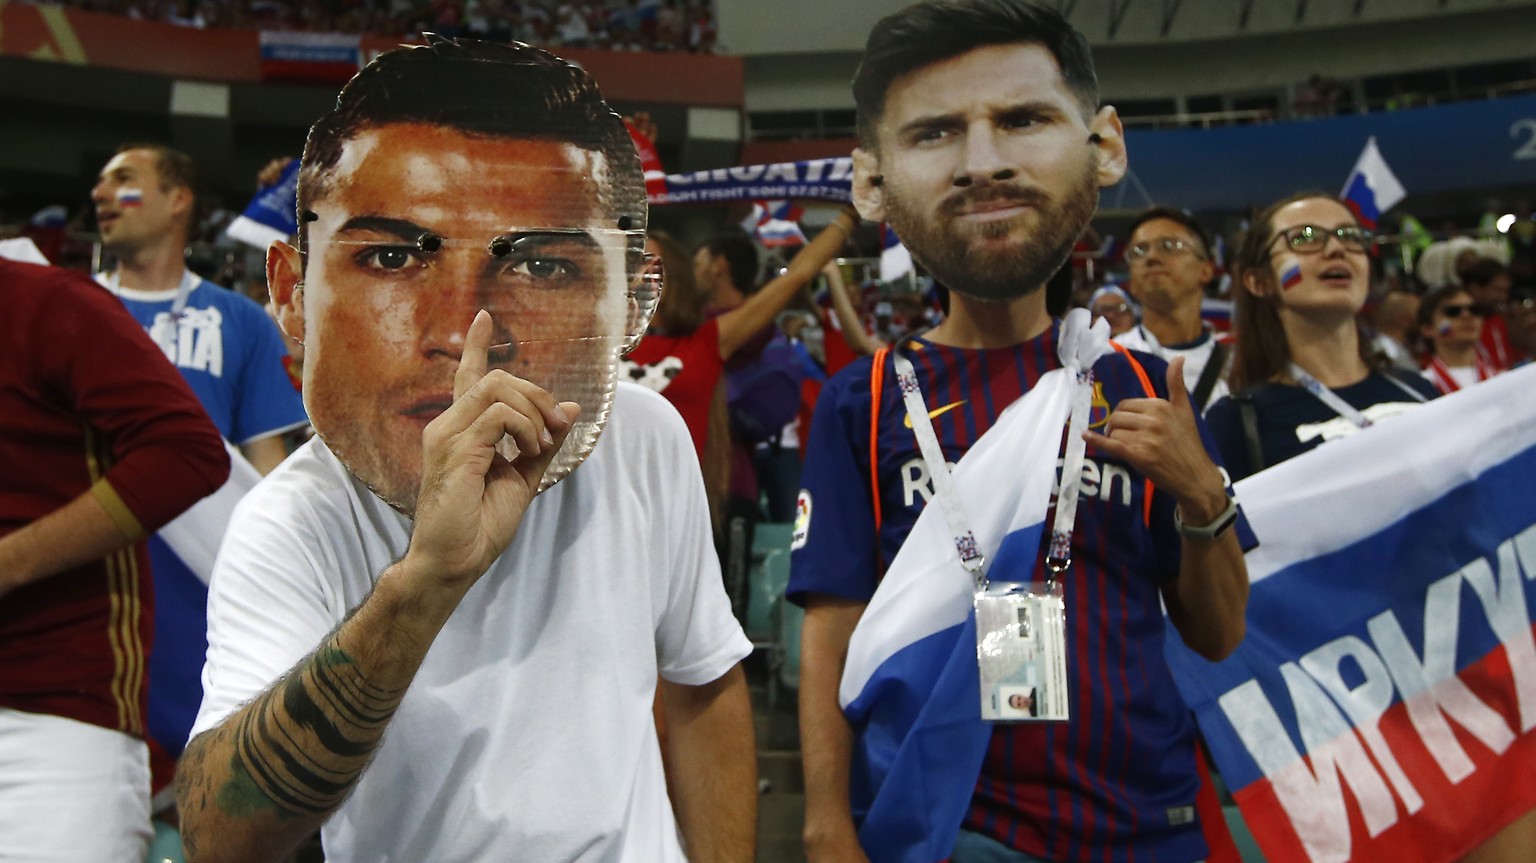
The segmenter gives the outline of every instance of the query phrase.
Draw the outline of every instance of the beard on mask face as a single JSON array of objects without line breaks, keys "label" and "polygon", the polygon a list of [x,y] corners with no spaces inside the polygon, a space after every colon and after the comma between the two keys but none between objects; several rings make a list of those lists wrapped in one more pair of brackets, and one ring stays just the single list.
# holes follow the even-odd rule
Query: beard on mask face
[{"label": "beard on mask face", "polygon": [[[1013,300],[1040,289],[1067,261],[1078,238],[1089,223],[1098,201],[1097,168],[1090,159],[1076,182],[1058,202],[1040,190],[1003,181],[959,190],[941,202],[935,215],[924,217],[892,187],[886,190],[887,219],[903,243],[940,284],[967,297],[992,303]],[[1038,224],[1032,229],[1020,228],[1014,219],[970,225],[957,224],[957,216],[969,206],[990,201],[1005,201],[1030,206]],[[972,240],[995,241],[1022,230],[1022,234],[1002,248],[972,248]]]}]

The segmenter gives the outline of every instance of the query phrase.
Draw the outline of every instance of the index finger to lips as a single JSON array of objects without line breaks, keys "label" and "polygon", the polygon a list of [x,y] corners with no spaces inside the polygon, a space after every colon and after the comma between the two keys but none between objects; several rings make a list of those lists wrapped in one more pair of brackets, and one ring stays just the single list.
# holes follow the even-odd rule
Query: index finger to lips
[{"label": "index finger to lips", "polygon": [[454,399],[459,399],[476,383],[485,376],[488,365],[488,352],[492,329],[491,315],[482,309],[475,316],[465,336],[464,346],[454,381]]}]

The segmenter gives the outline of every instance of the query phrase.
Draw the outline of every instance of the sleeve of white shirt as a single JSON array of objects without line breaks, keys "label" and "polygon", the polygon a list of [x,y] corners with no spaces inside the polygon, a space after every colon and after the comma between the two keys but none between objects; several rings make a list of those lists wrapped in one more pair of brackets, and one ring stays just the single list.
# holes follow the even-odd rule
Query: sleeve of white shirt
[{"label": "sleeve of white shirt", "polygon": [[204,698],[190,734],[192,738],[215,726],[273,684],[318,647],[345,615],[345,609],[324,574],[341,571],[330,544],[320,541],[320,522],[310,514],[302,497],[280,480],[259,485],[236,509],[214,567],[208,601],[208,650],[202,675]]},{"label": "sleeve of white shirt", "polygon": [[621,384],[621,393],[640,403],[629,417],[657,430],[644,465],[643,487],[650,489],[652,535],[658,540],[656,599],[656,645],[659,674],[669,682],[699,686],[720,678],[753,649],[731,609],[711,535],[710,519],[697,455],[681,417],[662,397],[645,389]]}]

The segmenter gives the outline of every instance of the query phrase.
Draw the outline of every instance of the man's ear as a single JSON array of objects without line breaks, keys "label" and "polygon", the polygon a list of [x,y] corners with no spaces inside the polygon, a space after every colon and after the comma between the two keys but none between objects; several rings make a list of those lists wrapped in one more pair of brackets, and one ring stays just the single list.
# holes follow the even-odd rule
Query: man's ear
[{"label": "man's ear", "polygon": [[285,242],[277,241],[268,246],[266,262],[266,271],[271,302],[280,326],[287,335],[302,344],[305,337],[304,303],[302,282],[303,264],[301,256],[297,249]]},{"label": "man's ear", "polygon": [[1114,185],[1124,177],[1128,166],[1128,158],[1122,124],[1114,107],[1106,105],[1100,109],[1088,125],[1095,138],[1090,140],[1096,152],[1098,185],[1102,188]]},{"label": "man's ear", "polygon": [[885,209],[883,201],[884,180],[880,173],[879,160],[876,155],[862,148],[856,148],[852,154],[854,172],[852,183],[852,201],[862,219],[875,222],[885,221]]}]

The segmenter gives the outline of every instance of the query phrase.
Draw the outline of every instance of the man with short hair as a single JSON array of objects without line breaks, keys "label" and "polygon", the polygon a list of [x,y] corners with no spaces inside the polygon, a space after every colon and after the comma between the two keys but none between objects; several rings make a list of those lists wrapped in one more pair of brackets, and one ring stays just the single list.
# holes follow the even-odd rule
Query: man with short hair
[{"label": "man with short hair", "polygon": [[[1044,284],[1064,263],[1094,210],[1098,192],[1124,175],[1127,153],[1115,110],[1100,106],[1087,40],[1053,10],[1012,0],[927,0],[884,18],[873,29],[854,83],[861,143],[855,154],[854,200],[864,218],[888,221],[917,260],[951,293],[949,315],[935,329],[845,369],[822,390],[809,442],[788,596],[805,605],[800,706],[806,785],[806,848],[811,861],[1098,859],[1196,861],[1208,855],[1193,807],[1198,787],[1193,723],[1164,662],[1164,610],[1189,646],[1212,660],[1227,655],[1242,638],[1247,585],[1241,547],[1252,543],[1183,386],[1179,362],[1115,352],[1103,341],[1089,380],[1069,376],[1062,355],[1108,334],[1069,330],[1046,313]],[[1025,504],[1023,491],[997,475],[988,489],[958,485],[971,455],[987,444],[981,433],[1018,428],[1021,415],[1055,418],[1024,427],[1037,449],[1002,453],[1006,465],[1035,479],[1029,504],[1047,510],[1052,457],[1062,452],[1063,399],[1032,413],[1034,389],[1059,394],[1065,381],[1079,390],[1092,380],[1080,496],[1064,578],[1069,721],[984,722],[976,685],[948,700],[927,699],[906,674],[935,667],[976,671],[977,643],[965,643],[963,622],[935,632],[925,609],[902,603],[936,580],[971,619],[972,577],[962,562],[986,558],[988,580],[1046,585],[1046,553],[1039,542],[988,548],[997,535],[964,531],[953,517]],[[845,669],[861,639],[905,628],[914,656],[940,657],[919,667],[892,659],[890,684],[840,695]],[[931,546],[951,556],[937,570],[913,570],[906,562],[933,549],[906,544],[908,534],[936,518],[946,539]],[[925,766],[913,782],[884,781],[887,771]],[[881,633],[864,628],[865,609],[888,612]],[[954,493],[929,478],[956,461]],[[885,731],[915,714],[915,731],[894,741]],[[867,721],[851,726],[841,706],[856,704]],[[927,415],[905,408],[914,396],[926,403]],[[931,727],[926,716],[962,704]]]},{"label": "man with short hair", "polygon": [[[288,352],[270,315],[246,296],[197,277],[186,265],[185,252],[196,213],[196,167],[190,156],[156,144],[127,144],[105,165],[91,194],[104,249],[117,260],[114,269],[97,275],[97,281],[117,296],[186,379],[225,439],[237,446],[259,473],[268,473],[287,456],[285,434],[307,424],[303,405],[284,364]],[[200,666],[206,647],[207,572],[196,572],[159,534],[148,539],[149,554],[156,587],[154,609],[158,638],[149,659],[150,689],[147,721],[154,764],[157,812],[170,805],[168,788],[201,698]],[[250,473],[237,466],[235,477]]]},{"label": "man with short hair", "polygon": [[287,455],[283,435],[306,424],[302,403],[282,363],[287,351],[274,324],[262,308],[244,296],[197,277],[185,265],[185,253],[196,211],[196,167],[188,155],[157,144],[123,145],[102,170],[91,195],[104,248],[117,261],[113,270],[98,275],[97,280],[118,296],[187,379],[225,438],[235,444],[262,475],[271,471]]},{"label": "man with short hair", "polygon": [[[269,279],[283,329],[305,344],[304,395],[317,436],[245,499],[219,560],[211,598],[207,693],[177,784],[189,860],[277,860],[318,827],[330,861],[527,859],[635,861],[746,861],[753,855],[756,783],[751,715],[739,662],[750,650],[721,586],[696,456],[682,419],[659,395],[616,379],[620,352],[643,332],[649,315],[641,280],[646,213],[643,177],[630,138],[584,71],[533,47],[439,40],[385,53],[363,69],[311,131],[299,171],[300,248],[275,243],[268,255]],[[652,710],[658,691],[666,729],[666,773]]]},{"label": "man with short hair", "polygon": [[1125,257],[1131,275],[1126,285],[1142,309],[1141,323],[1116,339],[1125,347],[1145,351],[1168,361],[1183,356],[1185,383],[1196,409],[1200,411],[1229,392],[1225,379],[1231,353],[1227,341],[1200,317],[1206,287],[1216,275],[1209,241],[1203,227],[1189,214],[1173,208],[1156,207],[1139,214],[1131,225]]},{"label": "man with short hair", "polygon": [[700,291],[708,297],[705,307],[706,313],[717,313],[739,306],[751,294],[757,290],[760,264],[756,247],[750,238],[737,232],[717,236],[698,245],[694,252],[694,265],[696,282]]}]

